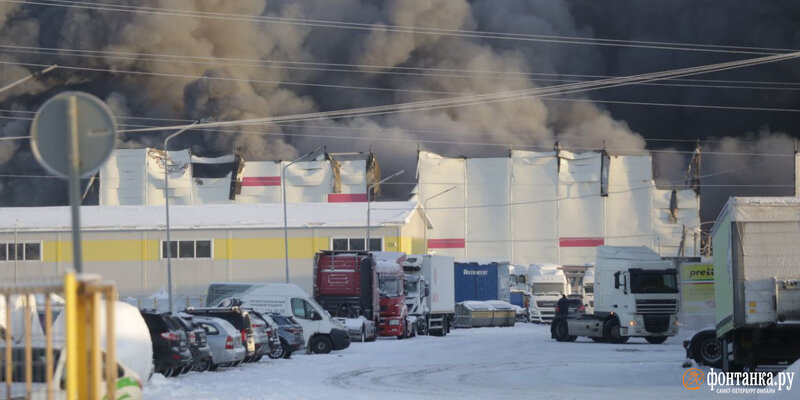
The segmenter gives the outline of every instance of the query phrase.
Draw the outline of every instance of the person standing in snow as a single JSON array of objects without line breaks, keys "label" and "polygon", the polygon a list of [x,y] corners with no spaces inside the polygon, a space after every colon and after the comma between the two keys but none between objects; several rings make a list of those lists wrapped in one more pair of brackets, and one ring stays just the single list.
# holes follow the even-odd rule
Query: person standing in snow
[{"label": "person standing in snow", "polygon": [[557,301],[556,308],[556,312],[554,318],[551,323],[551,337],[555,339],[555,328],[556,322],[567,317],[568,312],[569,302],[566,295],[562,293],[562,298]]},{"label": "person standing in snow", "polygon": [[564,294],[562,294],[562,298],[558,300],[556,307],[556,318],[566,318],[568,314],[569,302],[567,296]]}]

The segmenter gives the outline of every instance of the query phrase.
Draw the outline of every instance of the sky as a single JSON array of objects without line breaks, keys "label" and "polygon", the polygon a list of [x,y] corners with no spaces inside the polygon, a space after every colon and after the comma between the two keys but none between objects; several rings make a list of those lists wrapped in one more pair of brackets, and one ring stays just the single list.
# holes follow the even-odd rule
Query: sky
[{"label": "sky", "polygon": [[[319,0],[202,0],[94,1],[50,0],[30,2],[0,1],[0,75],[7,82],[57,62],[62,68],[0,94],[0,136],[25,136],[34,110],[51,96],[65,90],[85,90],[108,102],[123,128],[175,125],[205,117],[226,120],[298,114],[536,88],[612,76],[623,76],[731,61],[788,52],[800,43],[800,3],[788,1],[638,1],[421,0],[417,1]],[[682,80],[418,112],[301,122],[289,125],[267,124],[212,131],[191,131],[174,141],[176,147],[190,147],[195,154],[210,156],[239,152],[248,160],[291,159],[323,144],[328,151],[375,151],[385,175],[400,169],[414,172],[418,147],[450,156],[503,156],[512,148],[547,151],[556,143],[577,151],[605,148],[611,155],[654,150],[656,175],[661,185],[681,183],[696,139],[702,140],[703,221],[713,220],[729,195],[791,195],[793,191],[793,150],[800,114],[800,60],[783,62],[689,77]],[[32,156],[27,141],[0,141],[0,175],[15,175],[0,178],[0,203],[9,206],[66,204],[66,185],[44,175]],[[164,134],[122,133],[118,147],[161,146]],[[408,172],[402,180],[383,191],[385,199],[406,197],[414,177]]]}]

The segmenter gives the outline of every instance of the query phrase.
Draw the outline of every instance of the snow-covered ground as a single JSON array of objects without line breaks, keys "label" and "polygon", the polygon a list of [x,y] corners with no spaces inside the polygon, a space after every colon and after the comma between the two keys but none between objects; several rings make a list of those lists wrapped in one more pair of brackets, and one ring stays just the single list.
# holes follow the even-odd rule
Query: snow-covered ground
[{"label": "snow-covered ground", "polygon": [[574,343],[558,343],[551,339],[548,325],[519,324],[509,328],[458,329],[445,337],[416,337],[408,340],[380,339],[374,343],[353,343],[350,348],[326,355],[295,355],[289,360],[263,360],[259,363],[202,373],[195,372],[169,379],[156,375],[145,388],[145,399],[354,399],[407,400],[409,395],[422,399],[503,399],[510,398],[541,399],[640,399],[644,398],[675,399],[720,398],[708,389],[689,392],[682,383],[684,351],[678,339],[673,338],[661,345],[651,345],[637,338],[624,345],[600,344],[581,337]]}]

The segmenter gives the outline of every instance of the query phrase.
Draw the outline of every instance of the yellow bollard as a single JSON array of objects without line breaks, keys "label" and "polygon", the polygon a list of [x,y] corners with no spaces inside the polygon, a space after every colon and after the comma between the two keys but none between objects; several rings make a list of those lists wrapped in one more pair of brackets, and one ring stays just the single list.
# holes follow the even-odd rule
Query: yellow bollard
[{"label": "yellow bollard", "polygon": [[[81,347],[78,342],[85,340],[85,336],[80,336],[78,330],[79,325],[78,320],[78,305],[77,282],[74,272],[70,271],[65,274],[64,281],[64,292],[65,304],[64,308],[66,323],[66,349],[67,353],[66,362],[66,380],[67,400],[78,400],[80,380],[79,365],[87,365],[78,363]],[[82,382],[85,382],[85,368],[84,373]]]}]

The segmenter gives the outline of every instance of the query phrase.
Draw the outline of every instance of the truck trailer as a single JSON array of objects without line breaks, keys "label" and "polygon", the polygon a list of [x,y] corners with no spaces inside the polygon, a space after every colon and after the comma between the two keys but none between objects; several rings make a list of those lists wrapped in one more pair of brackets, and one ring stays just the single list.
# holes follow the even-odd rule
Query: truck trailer
[{"label": "truck trailer", "polygon": [[449,331],[453,321],[455,311],[454,292],[454,259],[448,256],[423,254],[421,255],[409,255],[403,264],[406,281],[406,304],[410,314],[414,319],[414,327],[418,333],[444,337]]},{"label": "truck trailer", "polygon": [[656,253],[647,247],[605,246],[598,246],[597,251],[594,288],[594,312],[576,317],[555,318],[552,325],[552,336],[559,341],[573,341],[579,336],[586,336],[597,342],[624,343],[631,337],[643,337],[650,343],[659,344],[678,333],[677,315],[679,307],[679,293],[677,272],[672,261],[663,259]]},{"label": "truck trailer", "polygon": [[496,300],[510,301],[509,263],[507,260],[487,259],[459,259],[455,261],[453,272],[455,289],[454,294],[454,303],[473,300],[479,301]]},{"label": "truck trailer", "polygon": [[335,251],[325,250],[317,253],[314,259],[313,283],[314,299],[330,314],[342,322],[346,328],[352,340],[363,341],[374,341],[377,336],[377,327],[379,319],[380,299],[378,288],[378,281],[374,259],[367,251]]},{"label": "truck trailer", "polygon": [[713,271],[715,302],[715,331],[721,345],[722,367],[725,371],[752,371],[760,365],[782,365],[789,364],[800,358],[800,272],[799,252],[800,246],[800,197],[735,197],[729,199],[711,231],[713,254]]}]

